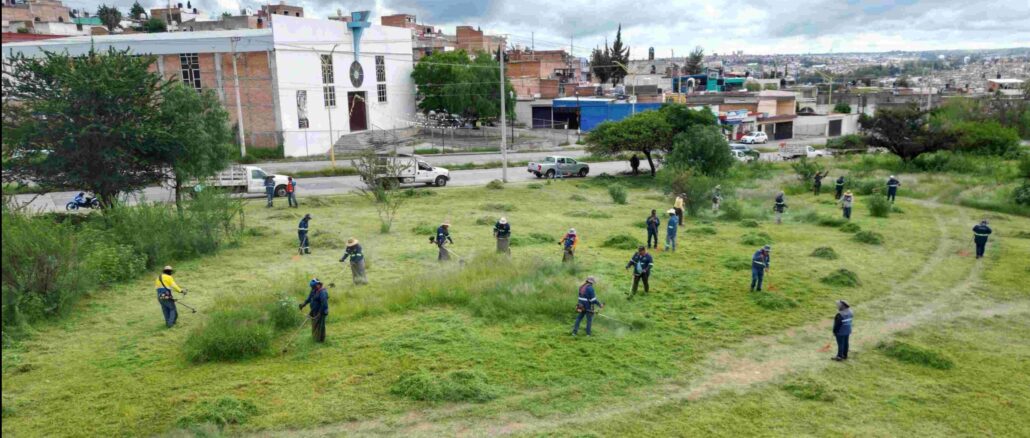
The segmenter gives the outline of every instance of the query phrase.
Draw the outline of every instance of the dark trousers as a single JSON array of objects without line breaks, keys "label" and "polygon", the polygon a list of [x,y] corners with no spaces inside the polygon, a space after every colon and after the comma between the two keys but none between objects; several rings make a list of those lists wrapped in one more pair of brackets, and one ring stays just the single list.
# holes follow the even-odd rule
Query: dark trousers
[{"label": "dark trousers", "polygon": [[843,191],[843,186],[836,186],[835,197],[836,200],[838,200],[842,197]]},{"label": "dark trousers", "polygon": [[504,254],[511,256],[510,245],[510,238],[506,237],[496,237],[496,252]]},{"label": "dark trousers", "polygon": [[976,258],[981,258],[984,256],[986,244],[987,242],[987,238],[974,238],[976,246]]},{"label": "dark trousers", "polygon": [[174,326],[177,320],[177,309],[174,300],[168,299],[158,299],[165,320],[166,326],[170,328],[170,327]]},{"label": "dark trousers", "polygon": [[850,207],[844,207],[842,208],[843,212],[843,217],[850,220],[852,208]]},{"label": "dark trousers", "polygon": [[837,351],[837,357],[845,360],[848,356],[849,344],[849,335],[835,335],[836,340],[838,348]]},{"label": "dark trousers", "polygon": [[898,188],[888,188],[887,197],[889,201],[894,202],[896,197],[897,189]]},{"label": "dark trousers", "polygon": [[578,333],[579,326],[584,317],[586,318],[586,326],[585,330],[587,335],[591,335],[592,320],[593,316],[593,312],[589,311],[584,311],[577,314],[572,332],[574,334]]},{"label": "dark trousers", "polygon": [[274,192],[274,188],[266,188],[267,207],[272,207],[273,205]]},{"label": "dark trousers", "polygon": [[635,294],[638,288],[638,285],[642,280],[643,284],[645,293],[649,292],[649,272],[644,272],[638,275],[635,273],[632,286],[632,293]]},{"label": "dark trousers", "polygon": [[314,341],[321,343],[325,341],[326,333],[326,314],[321,313],[312,317],[312,336]]},{"label": "dark trousers", "polygon": [[764,272],[765,272],[763,267],[756,267],[752,266],[752,277],[750,290],[755,291],[761,291],[764,276]]},{"label": "dark trousers", "polygon": [[365,272],[365,263],[363,259],[358,261],[350,261],[350,268],[352,272],[352,280],[355,285],[364,284],[368,284]]},{"label": "dark trousers", "polygon": [[288,192],[287,196],[288,200],[288,205],[291,207],[298,207],[298,204],[296,199],[295,192]]},{"label": "dark trousers", "polygon": [[445,261],[450,260],[450,254],[448,250],[446,249],[444,245],[438,245],[438,261]]},{"label": "dark trousers", "polygon": [[574,250],[571,248],[566,248],[564,249],[563,260],[562,258],[563,263],[569,263],[574,262]]},{"label": "dark trousers", "polygon": [[[647,232],[647,246],[650,248],[657,248],[659,242],[657,230],[650,230],[650,228]],[[652,238],[653,240],[653,247],[652,244]]]},{"label": "dark trousers", "polygon": [[821,192],[821,184],[815,184],[813,188],[814,192],[814,195],[818,196]]},{"label": "dark trousers", "polygon": [[298,231],[299,247],[303,253],[310,253],[309,246],[309,242],[308,238],[307,231]]}]

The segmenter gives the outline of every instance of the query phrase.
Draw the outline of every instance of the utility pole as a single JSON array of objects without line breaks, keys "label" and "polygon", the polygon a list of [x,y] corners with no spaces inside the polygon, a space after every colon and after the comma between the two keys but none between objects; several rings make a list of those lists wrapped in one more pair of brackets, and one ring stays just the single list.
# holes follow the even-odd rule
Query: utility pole
[{"label": "utility pole", "polygon": [[241,157],[246,157],[246,151],[244,127],[244,123],[241,104],[241,100],[239,78],[237,66],[236,51],[236,46],[241,37],[230,37],[234,85],[238,127],[238,138],[240,149]]},{"label": "utility pole", "polygon": [[508,183],[507,172],[508,163],[507,154],[506,107],[506,98],[507,90],[505,89],[504,56],[505,43],[503,41],[499,46],[498,56],[500,69],[500,84],[501,128],[501,144],[500,144],[502,155],[502,181]]},{"label": "utility pole", "polygon": [[335,91],[335,66],[333,63],[333,55],[339,44],[334,44],[329,54],[330,65],[333,66],[332,70],[332,75],[330,83],[333,88],[333,93],[334,101],[332,106],[327,106],[329,130],[329,151],[331,166],[334,170],[336,166],[335,157],[335,140],[333,136],[333,124],[332,109],[335,105],[337,100]]}]

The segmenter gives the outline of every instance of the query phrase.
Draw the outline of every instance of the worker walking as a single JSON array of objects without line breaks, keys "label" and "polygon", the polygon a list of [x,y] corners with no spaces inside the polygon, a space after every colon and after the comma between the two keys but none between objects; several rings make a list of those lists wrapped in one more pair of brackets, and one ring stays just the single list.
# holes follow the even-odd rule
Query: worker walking
[{"label": "worker walking", "polygon": [[177,318],[177,309],[173,295],[173,291],[181,293],[184,297],[187,294],[187,290],[179,287],[172,276],[174,269],[170,266],[165,266],[155,281],[155,285],[157,293],[157,297],[166,323],[166,327],[171,328],[176,324]]},{"label": "worker walking", "polygon": [[510,242],[511,230],[510,225],[505,217],[501,217],[495,224],[493,231],[493,233],[496,239],[496,251],[510,256],[511,255],[510,248]]},{"label": "worker walking", "polygon": [[638,175],[638,169],[640,164],[640,160],[635,153],[629,160],[633,175],[635,176]]},{"label": "worker walking", "polygon": [[288,177],[288,181],[285,188],[286,190],[288,201],[288,206],[295,208],[299,207],[296,198],[296,182],[292,177]]},{"label": "worker walking", "polygon": [[368,283],[366,278],[364,257],[361,245],[356,238],[352,237],[347,241],[344,254],[340,260],[341,263],[350,260],[350,267],[352,274],[352,280],[355,285],[364,285]]},{"label": "worker walking", "polygon": [[[652,208],[651,215],[646,219],[647,239],[647,246],[650,247],[657,248],[659,243],[658,236],[658,230],[660,226],[660,218],[657,217],[656,210]],[[653,247],[652,244],[652,238],[653,240]]]},{"label": "worker walking", "polygon": [[848,359],[849,339],[852,329],[853,314],[848,303],[843,300],[838,300],[837,303],[838,312],[835,316],[832,330],[835,337],[838,349],[837,350],[837,355],[831,359],[837,361],[843,361]]},{"label": "worker walking", "polygon": [[266,193],[267,203],[266,207],[269,208],[273,207],[273,200],[275,192],[275,181],[273,176],[269,175],[265,177],[264,182],[265,191]]},{"label": "worker walking", "polygon": [[821,194],[821,190],[822,180],[828,175],[829,171],[828,170],[821,173],[817,171],[814,176],[813,185],[814,195],[817,196]]},{"label": "worker walking", "polygon": [[633,280],[631,292],[629,299],[635,296],[639,284],[642,280],[644,288],[644,294],[649,293],[649,278],[651,270],[653,266],[653,257],[647,251],[646,247],[641,245],[626,266],[626,269],[633,268]]},{"label": "worker walking", "polygon": [[679,217],[674,209],[670,209],[667,213],[669,216],[667,227],[666,239],[664,247],[664,250],[669,251],[671,247],[671,251],[675,252],[678,227],[681,222],[681,218]]},{"label": "worker walking", "polygon": [[844,218],[850,220],[854,198],[852,193],[849,189],[849,191],[845,192],[843,196],[839,202],[841,206],[843,215]]},{"label": "worker walking", "polygon": [[712,201],[712,213],[718,213],[720,209],[721,205],[722,198],[721,191],[721,185],[716,185],[713,190]]},{"label": "worker walking", "polygon": [[681,193],[681,194],[677,196],[674,202],[674,206],[673,210],[679,219],[678,223],[683,223],[684,219],[684,199],[687,195],[685,193]]},{"label": "worker walking", "polygon": [[835,200],[839,200],[842,196],[845,184],[845,177],[842,175],[838,177],[835,183]]},{"label": "worker walking", "polygon": [[312,337],[315,342],[322,343],[325,341],[326,333],[326,318],[329,310],[328,303],[328,291],[320,280],[316,278],[309,282],[310,291],[307,299],[298,307],[301,309],[310,304],[309,316],[312,321]]},{"label": "worker walking", "polygon": [[594,289],[595,279],[593,276],[588,276],[583,285],[580,286],[578,293],[578,299],[576,308],[577,316],[571,334],[573,336],[577,336],[579,327],[581,322],[585,317],[587,321],[585,330],[587,336],[592,336],[591,327],[592,329],[592,319],[595,312],[596,314],[595,305],[599,310],[605,306],[598,300]]},{"label": "worker walking", "polygon": [[560,239],[559,243],[563,248],[563,263],[569,263],[574,262],[575,251],[578,243],[578,237],[575,228],[570,228],[568,232]]},{"label": "worker walking", "polygon": [[312,218],[310,214],[305,214],[298,225],[299,255],[310,254],[309,242],[308,237],[309,222]]},{"label": "worker walking", "polygon": [[438,247],[438,261],[445,261],[450,260],[450,254],[446,247],[448,243],[453,244],[453,240],[450,236],[449,232],[450,222],[445,221],[436,230],[435,242]]},{"label": "worker walking", "polygon": [[752,259],[752,277],[750,291],[753,292],[757,291],[761,293],[763,279],[765,274],[770,269],[770,257],[771,247],[766,245],[754,253]]},{"label": "worker walking", "polygon": [[899,180],[894,177],[896,176],[891,175],[887,183],[887,197],[889,201],[893,203],[895,200],[898,188],[901,184]]},{"label": "worker walking", "polygon": [[979,224],[973,227],[974,239],[976,246],[976,258],[978,259],[983,258],[987,241],[992,230],[988,225],[987,219],[983,219]]},{"label": "worker walking", "polygon": [[775,219],[777,224],[782,224],[782,216],[784,212],[787,207],[785,200],[785,193],[781,191],[776,197],[774,204]]}]

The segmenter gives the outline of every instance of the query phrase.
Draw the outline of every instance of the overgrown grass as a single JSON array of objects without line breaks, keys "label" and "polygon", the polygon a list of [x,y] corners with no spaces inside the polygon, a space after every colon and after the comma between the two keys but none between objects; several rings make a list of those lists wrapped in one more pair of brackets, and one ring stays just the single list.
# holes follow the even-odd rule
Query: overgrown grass
[{"label": "overgrown grass", "polygon": [[488,189],[495,190],[499,190],[504,189],[504,182],[498,179],[496,179],[491,181],[486,185],[487,190]]},{"label": "overgrown grass", "polygon": [[616,204],[623,205],[627,203],[627,198],[628,194],[626,188],[621,185],[614,184],[609,186],[608,187],[608,193],[612,200]]},{"label": "overgrown grass", "polygon": [[866,198],[866,201],[870,214],[873,217],[885,218],[889,216],[892,209],[892,205],[888,199],[884,196],[874,195]]},{"label": "overgrown grass", "polygon": [[233,310],[222,310],[212,313],[204,323],[192,331],[185,344],[184,349],[187,359],[195,363],[214,361],[236,361],[243,360],[266,353],[270,349],[273,331],[267,314],[257,309],[242,308]]},{"label": "overgrown grass", "polygon": [[338,166],[336,167],[331,167],[315,170],[304,170],[296,171],[291,174],[294,178],[332,177],[341,176],[351,176],[359,174],[356,168],[349,166]]}]

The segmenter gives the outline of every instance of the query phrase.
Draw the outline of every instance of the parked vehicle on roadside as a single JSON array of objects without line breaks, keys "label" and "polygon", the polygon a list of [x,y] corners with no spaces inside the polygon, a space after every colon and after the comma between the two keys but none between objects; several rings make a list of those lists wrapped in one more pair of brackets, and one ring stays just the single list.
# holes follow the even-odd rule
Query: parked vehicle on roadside
[{"label": "parked vehicle on roadside", "polygon": [[560,156],[548,156],[543,161],[537,162],[530,162],[527,166],[527,171],[539,178],[545,177],[552,178],[556,176],[565,177],[573,176],[586,177],[589,172],[589,165],[568,157]]},{"label": "parked vehicle on roadside", "polygon": [[766,133],[762,131],[752,131],[741,138],[739,142],[746,144],[752,144],[761,143],[763,144],[768,142],[768,137]]},{"label": "parked vehicle on roadside", "polygon": [[802,157],[813,158],[827,156],[830,154],[827,151],[813,148],[812,146],[802,145],[789,145],[785,143],[781,143],[779,146],[779,154],[781,159],[786,160],[790,160]]},{"label": "parked vehicle on roadside", "polygon": [[221,187],[239,193],[265,194],[264,180],[268,175],[273,176],[275,183],[275,197],[286,197],[286,186],[288,179],[287,175],[269,174],[259,167],[246,165],[232,165],[231,167],[199,183],[206,187]]},{"label": "parked vehicle on roadside", "polygon": [[731,154],[732,154],[734,158],[741,162],[745,163],[756,160],[756,155],[749,151],[731,150]]},{"label": "parked vehicle on roadside", "polygon": [[427,163],[422,157],[416,155],[398,154],[396,155],[377,155],[378,165],[382,170],[377,173],[376,178],[382,181],[393,180],[400,184],[424,184],[430,186],[434,185],[440,187],[446,186],[450,179],[449,170],[441,167],[435,167]]}]

